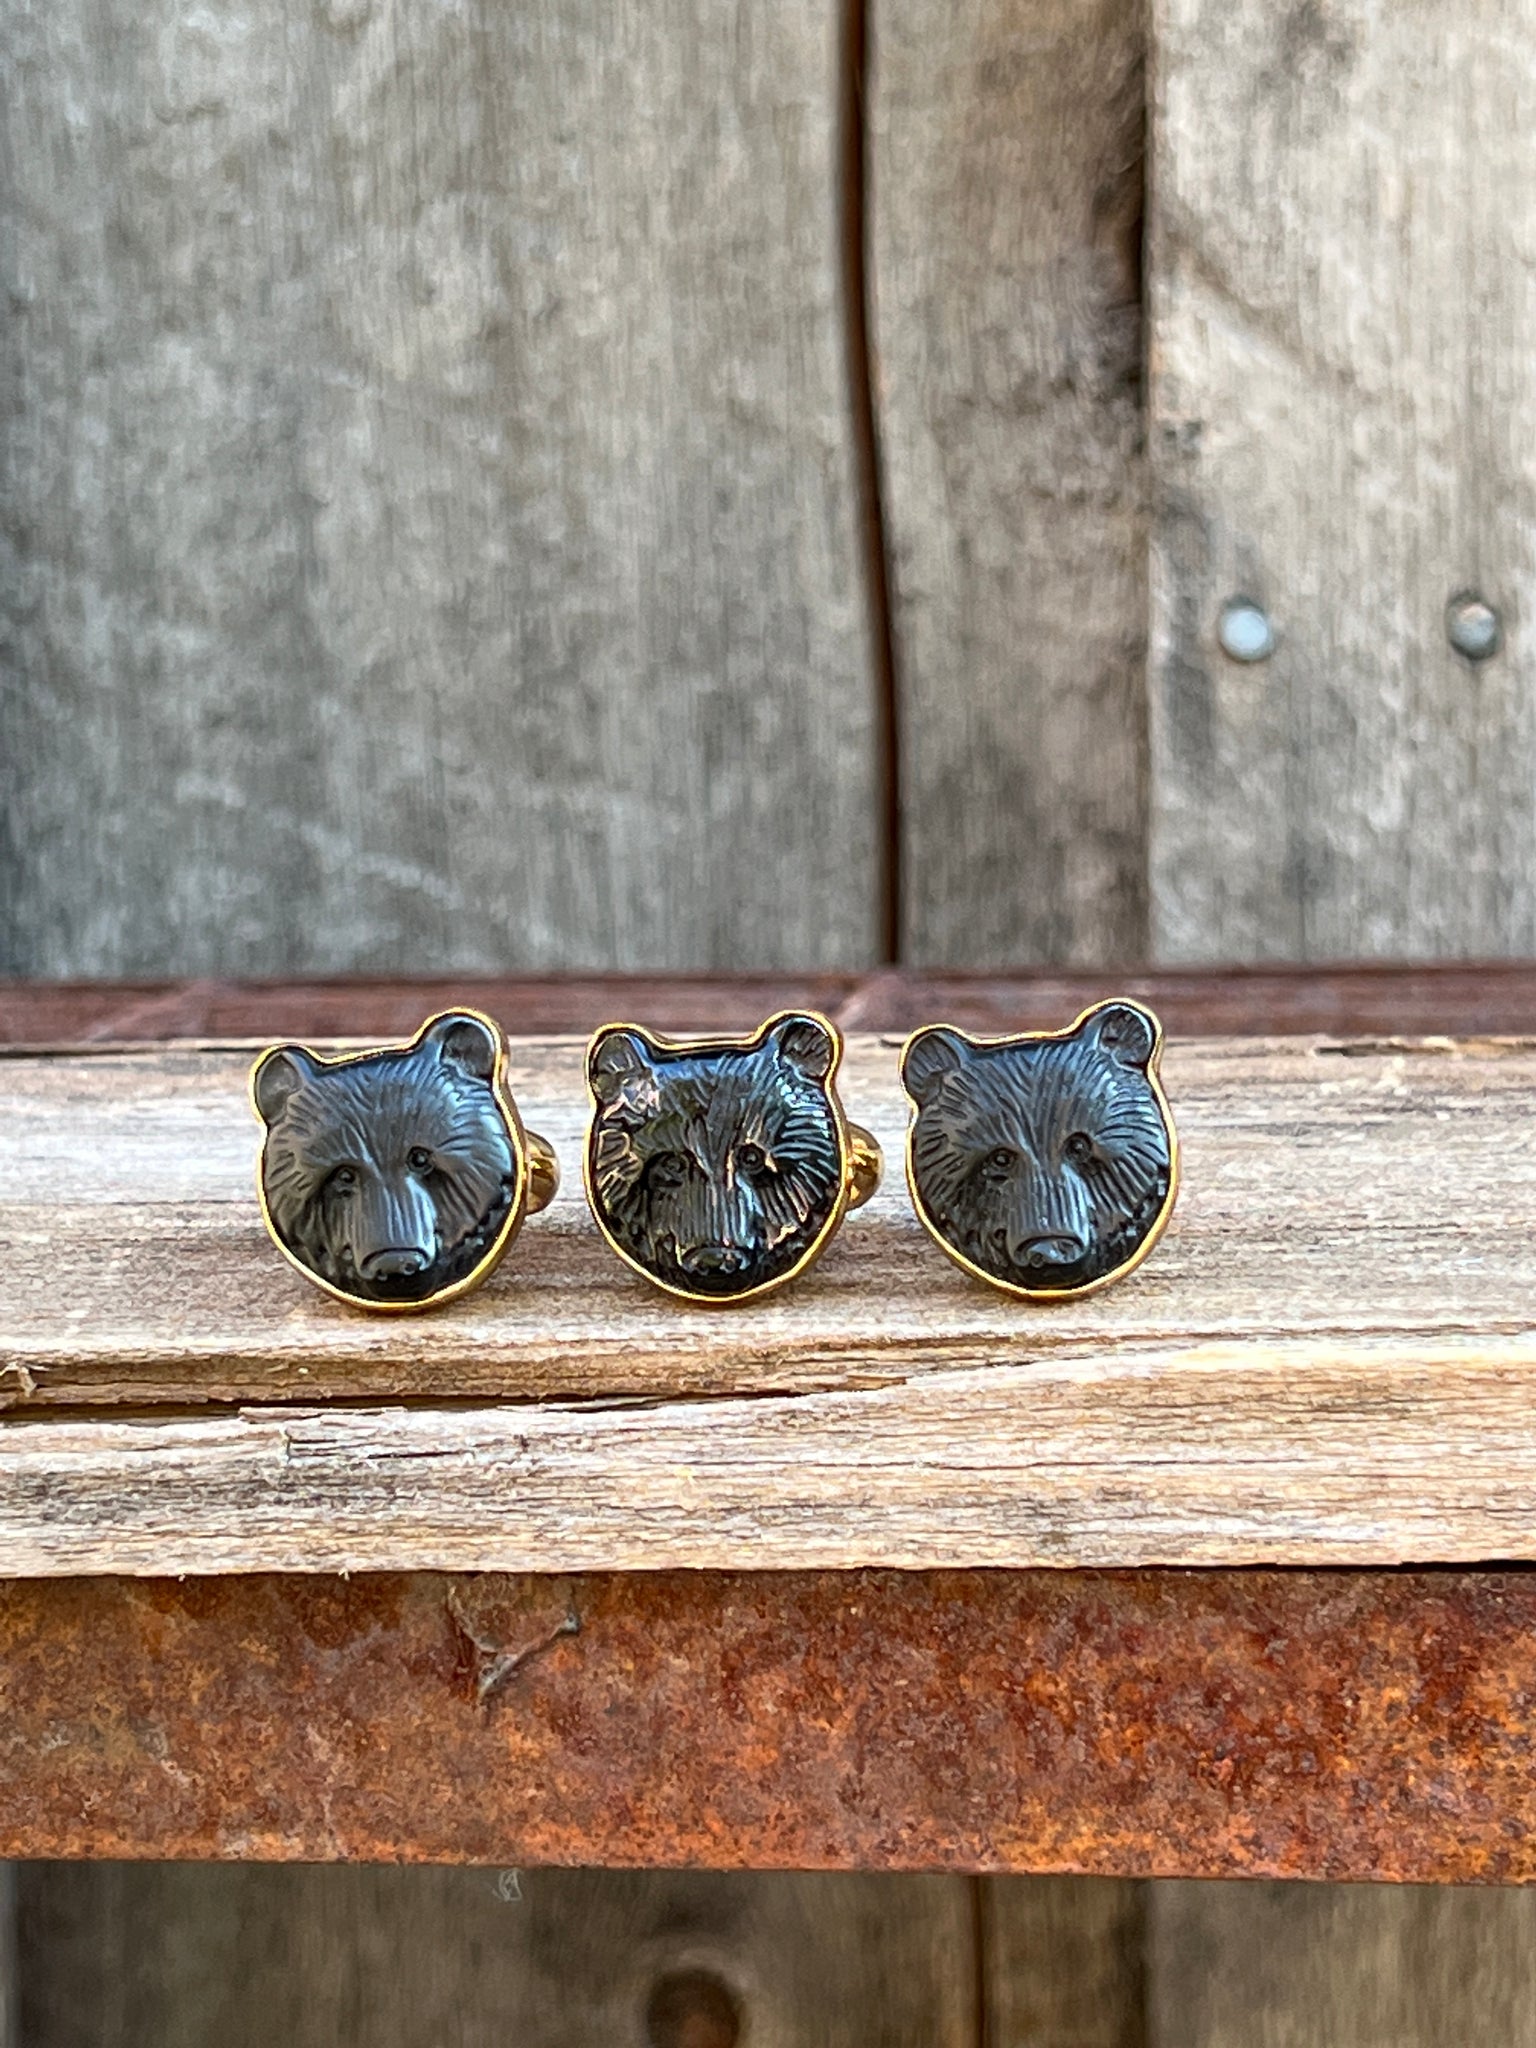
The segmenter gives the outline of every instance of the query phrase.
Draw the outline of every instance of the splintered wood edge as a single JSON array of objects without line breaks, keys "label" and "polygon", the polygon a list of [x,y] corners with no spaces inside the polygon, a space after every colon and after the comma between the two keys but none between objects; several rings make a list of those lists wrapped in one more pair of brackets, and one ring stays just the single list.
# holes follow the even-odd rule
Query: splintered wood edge
[{"label": "splintered wood edge", "polygon": [[[847,1285],[786,1303],[778,1323],[746,1312],[662,1320],[638,1282],[602,1296],[584,1340],[581,1303],[604,1275],[569,1211],[564,1323],[538,1337],[533,1284],[461,1324],[440,1316],[387,1333],[386,1349],[421,1356],[408,1401],[367,1387],[378,1323],[341,1313],[317,1324],[246,1305],[228,1325],[230,1342],[262,1340],[228,1376],[256,1393],[190,1413],[185,1405],[218,1361],[185,1357],[164,1386],[181,1407],[103,1409],[88,1376],[75,1379],[75,1407],[26,1402],[0,1421],[0,1556],[12,1576],[443,1569],[516,1571],[1001,1566],[1386,1565],[1536,1559],[1536,1333],[1513,1212],[1525,1187],[1506,1170],[1536,1104],[1536,1055],[1512,1045],[1363,1048],[1312,1081],[1311,1045],[1215,1042],[1173,1049],[1209,1158],[1234,1143],[1220,1201],[1139,1278],[1068,1315],[1007,1311],[936,1256],[919,1271],[907,1255],[924,1244],[896,1195],[884,1194]],[[1361,1274],[1368,1214],[1331,1271],[1325,1248],[1272,1278],[1304,1194],[1329,1222],[1341,1174],[1376,1184],[1398,1205],[1390,1260]],[[285,1329],[352,1349],[357,1398],[276,1405],[260,1391],[281,1359]],[[1501,1225],[1502,1242],[1467,1261],[1442,1212],[1449,1191]],[[479,1354],[521,1399],[454,1399],[453,1360]],[[111,1203],[59,1213],[66,1229],[118,1229]],[[1222,1294],[1222,1230],[1246,1239],[1244,1273]],[[61,1308],[57,1358],[80,1365],[84,1323]],[[97,1088],[103,1068],[48,1063],[48,1082]],[[0,1357],[12,1380],[48,1363],[35,1349]],[[173,1103],[181,1070],[150,1062],[142,1070]],[[1255,1195],[1242,1167],[1258,1144],[1271,1178]],[[525,1072],[572,1053],[522,1042]],[[169,1242],[186,1229],[186,1200],[165,1204]],[[889,1051],[864,1043],[866,1086]],[[878,1282],[881,1315],[860,1315]],[[519,1390],[518,1358],[539,1353]],[[1265,1205],[1291,1205],[1280,1230]],[[112,1356],[95,1331],[95,1367]]]},{"label": "splintered wood edge", "polygon": [[1536,1338],[1494,1344],[1447,1340],[1424,1346],[1408,1379],[1397,1346],[1200,1346],[1069,1369],[987,1368],[850,1393],[612,1406],[251,1408],[196,1418],[19,1418],[0,1430],[0,1551],[12,1576],[426,1569],[503,1571],[1002,1566],[1382,1565],[1536,1559],[1536,1433],[1529,1427]]}]

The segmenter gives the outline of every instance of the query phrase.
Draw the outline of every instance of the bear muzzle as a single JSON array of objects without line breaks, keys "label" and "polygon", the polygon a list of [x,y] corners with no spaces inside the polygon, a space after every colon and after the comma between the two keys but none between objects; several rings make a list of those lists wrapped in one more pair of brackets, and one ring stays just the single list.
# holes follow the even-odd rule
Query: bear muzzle
[{"label": "bear muzzle", "polygon": [[409,1247],[391,1246],[368,1252],[359,1262],[359,1273],[370,1282],[419,1277],[432,1263],[432,1254],[429,1249],[418,1246]]},{"label": "bear muzzle", "polygon": [[434,1203],[419,1182],[371,1175],[359,1189],[350,1231],[352,1256],[361,1279],[373,1285],[417,1278],[432,1266],[437,1255],[437,1221]]},{"label": "bear muzzle", "polygon": [[1034,1277],[1057,1279],[1079,1266],[1087,1258],[1090,1248],[1091,1218],[1085,1193],[1075,1175],[1055,1176],[1037,1169],[1025,1175],[1015,1189],[997,1238],[1010,1266],[1027,1279]]},{"label": "bear muzzle", "polygon": [[677,1264],[684,1273],[701,1279],[731,1276],[746,1272],[753,1263],[760,1233],[757,1207],[751,1192],[740,1184],[727,1181],[723,1176],[696,1183],[676,1220]]},{"label": "bear muzzle", "polygon": [[1074,1235],[1058,1233],[1019,1236],[1009,1233],[1007,1249],[1011,1263],[1020,1270],[1057,1271],[1077,1266],[1087,1255],[1088,1246],[1084,1240]]},{"label": "bear muzzle", "polygon": [[679,1253],[678,1264],[685,1273],[700,1276],[736,1274],[745,1271],[751,1262],[750,1249],[734,1243],[707,1242],[688,1247]]}]

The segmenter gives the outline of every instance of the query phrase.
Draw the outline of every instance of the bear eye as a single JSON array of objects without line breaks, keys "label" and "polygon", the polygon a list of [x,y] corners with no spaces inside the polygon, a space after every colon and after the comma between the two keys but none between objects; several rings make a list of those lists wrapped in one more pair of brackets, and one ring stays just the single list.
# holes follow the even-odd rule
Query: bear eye
[{"label": "bear eye", "polygon": [[688,1162],[686,1156],[675,1151],[658,1153],[651,1159],[648,1170],[648,1179],[651,1186],[663,1190],[674,1190],[683,1186],[688,1176]]},{"label": "bear eye", "polygon": [[990,1177],[1000,1178],[1011,1173],[1018,1163],[1018,1155],[1013,1149],[1006,1147],[997,1147],[987,1154],[983,1162],[983,1171]]},{"label": "bear eye", "polygon": [[349,1193],[356,1187],[358,1176],[355,1168],[349,1165],[341,1165],[334,1169],[327,1182],[327,1191],[343,1194]]},{"label": "bear eye", "polygon": [[742,1173],[755,1178],[766,1170],[769,1161],[765,1152],[759,1145],[749,1143],[738,1148],[735,1157],[737,1167]]},{"label": "bear eye", "polygon": [[1079,1166],[1087,1164],[1095,1154],[1092,1140],[1086,1133],[1079,1131],[1072,1134],[1067,1138],[1064,1148],[1065,1158],[1073,1164]]},{"label": "bear eye", "polygon": [[410,1169],[418,1174],[428,1172],[433,1164],[433,1156],[427,1148],[416,1146],[410,1149],[407,1156],[407,1162]]}]

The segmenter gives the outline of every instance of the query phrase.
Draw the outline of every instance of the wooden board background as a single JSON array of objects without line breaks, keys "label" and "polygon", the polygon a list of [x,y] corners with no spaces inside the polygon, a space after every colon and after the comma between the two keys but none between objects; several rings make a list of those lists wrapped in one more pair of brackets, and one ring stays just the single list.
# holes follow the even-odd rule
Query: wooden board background
[{"label": "wooden board background", "polygon": [[[363,0],[231,0],[191,13],[164,0],[3,0],[11,76],[0,205],[6,284],[0,760],[0,972],[67,975],[865,963],[1511,954],[1536,947],[1531,658],[1531,18],[1529,0],[1151,0],[882,0],[609,10]],[[1114,1933],[1137,1900],[1017,1891],[965,2039],[1086,2048],[1516,2044],[1531,2012],[1527,1900],[1207,1890],[1155,1895],[1146,1943]],[[345,1975],[353,1950],[389,1975],[397,1951],[460,1986],[431,2023],[475,2040],[484,1938],[407,1876],[345,1872],[367,1912],[235,1872],[270,1901],[232,1907],[194,1872],[91,1877],[46,1942],[29,1910],[32,1991],[69,2039],[149,2043],[175,2024],[144,1955],[180,1986],[248,1910],[267,1974],[293,1973],[337,2040],[412,2038]],[[774,2005],[811,2037],[898,2042],[908,2007],[941,2040],[941,1993],[893,1891],[773,1909],[825,1937],[823,2006]],[[1444,602],[1468,585],[1502,608],[1504,652],[1475,671],[1444,647]],[[1280,642],[1271,663],[1239,670],[1215,650],[1218,607],[1236,593],[1268,603]],[[829,1917],[905,1927],[914,1960],[878,1994]],[[1138,63],[1153,77],[1148,317],[1140,317]],[[1061,1951],[1080,1957],[1076,1983],[1146,1983],[1086,2015],[1043,1988]],[[543,1978],[589,2020],[575,1905]],[[664,1900],[607,1910],[614,1956]]]},{"label": "wooden board background", "polygon": [[[1156,481],[1151,673],[1153,929],[1162,956],[1179,959],[1461,955],[1536,950],[1536,652],[1528,606],[1536,570],[1536,379],[1529,339],[1536,319],[1536,191],[1523,141],[1536,119],[1536,67],[1529,0],[1279,0],[1153,0],[1154,167],[1150,240],[1150,438]],[[1214,629],[1224,600],[1241,594],[1267,605],[1278,643],[1271,661],[1242,667],[1217,651]],[[1476,666],[1448,646],[1446,604],[1467,587],[1481,591],[1504,616],[1503,652]]]},{"label": "wooden board background", "polygon": [[0,971],[37,974],[437,967],[858,964],[877,950],[876,700],[840,292],[839,15],[819,0],[675,0],[621,12],[379,0],[235,0],[191,13],[176,0],[8,0],[0,12],[14,83],[7,158],[7,667],[26,681],[0,701]]},{"label": "wooden board background", "polygon": [[872,7],[870,285],[899,701],[903,959],[948,965],[1141,958],[1147,949],[1144,666],[1146,593],[1139,296],[1143,132],[1142,13],[1138,0],[877,0]]},{"label": "wooden board background", "polygon": [[[187,18],[168,0],[4,1],[17,88],[6,131],[5,661],[16,682],[0,702],[0,969],[54,975],[862,964],[1513,955],[1536,949],[1536,712],[1522,602],[1531,577],[1532,270],[1525,258],[1528,0],[1292,0],[1276,8],[1155,0],[1148,29],[1132,0],[893,0],[721,10],[673,0],[600,35],[564,5],[528,24],[481,0],[423,14],[391,0],[240,0]],[[1503,615],[1501,653],[1474,667],[1446,645],[1446,602],[1480,588]],[[1277,653],[1245,668],[1217,650],[1219,608],[1235,594],[1269,606]],[[1140,239],[1146,63],[1152,80],[1150,231]]]},{"label": "wooden board background", "polygon": [[20,2048],[17,1925],[16,1868],[12,1865],[0,1864],[0,2048]]},{"label": "wooden board background", "polygon": [[[1175,1881],[1148,1885],[1089,1879],[525,1872],[37,1864],[21,1869],[21,1935],[35,1966],[19,2009],[27,2048],[252,2048],[278,2037],[305,2048],[357,2042],[373,2048],[487,2048],[510,2039],[539,2048],[731,2048],[735,2039],[765,2048],[1177,2048],[1453,2048],[1470,2041],[1520,2048],[1536,2044],[1536,1893]],[[735,2036],[696,2005],[691,2031],[645,2024],[659,1979],[706,1973],[733,1998],[743,2026]]]}]

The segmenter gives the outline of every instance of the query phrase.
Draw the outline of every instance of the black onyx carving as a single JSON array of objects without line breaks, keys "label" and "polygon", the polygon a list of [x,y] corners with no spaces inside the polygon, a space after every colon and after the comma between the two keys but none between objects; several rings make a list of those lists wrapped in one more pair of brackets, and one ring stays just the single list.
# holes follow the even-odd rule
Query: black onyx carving
[{"label": "black onyx carving", "polygon": [[914,1033],[903,1054],[902,1081],[916,1108],[908,1141],[909,1178],[919,1215],[948,1251],[968,1269],[1001,1286],[1031,1296],[1064,1296],[1106,1283],[1147,1254],[1171,1211],[1176,1184],[1176,1139],[1156,1075],[1162,1030],[1151,1013],[1130,1002],[1109,1002],[1087,1011],[1069,1031],[984,1041],[943,1026]]},{"label": "black onyx carving", "polygon": [[657,1284],[689,1297],[722,1301],[740,1299],[788,1278],[813,1256],[842,1213],[845,1185],[845,1136],[831,1087],[840,1049],[831,1027],[815,1016],[795,1014],[772,1020],[753,1039],[671,1047],[628,1025],[599,1031],[588,1051],[588,1079],[595,1107],[587,1148],[587,1188],[596,1219],[612,1245]]},{"label": "black onyx carving", "polygon": [[434,1018],[410,1044],[329,1061],[298,1045],[274,1046],[261,1057],[252,1074],[252,1100],[266,1130],[259,1171],[264,1212],[275,1239],[310,1277],[351,1302],[375,1307],[421,1307],[466,1289],[491,1269],[515,1231],[524,1176],[523,1135],[501,1093],[502,1042],[497,1027],[472,1012]]}]

